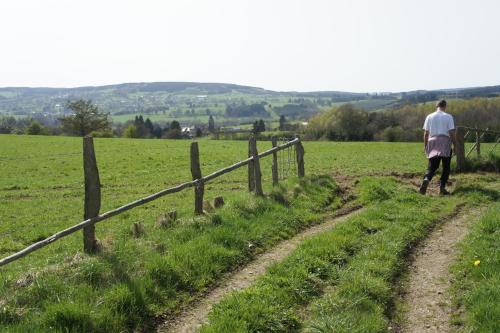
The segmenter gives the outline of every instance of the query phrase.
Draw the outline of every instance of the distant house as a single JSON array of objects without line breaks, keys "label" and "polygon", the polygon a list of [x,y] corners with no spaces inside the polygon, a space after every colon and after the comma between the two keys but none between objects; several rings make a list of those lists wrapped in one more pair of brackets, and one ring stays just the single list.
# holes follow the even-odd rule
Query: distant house
[{"label": "distant house", "polygon": [[181,132],[183,137],[188,138],[192,138],[193,136],[194,127],[182,127]]}]

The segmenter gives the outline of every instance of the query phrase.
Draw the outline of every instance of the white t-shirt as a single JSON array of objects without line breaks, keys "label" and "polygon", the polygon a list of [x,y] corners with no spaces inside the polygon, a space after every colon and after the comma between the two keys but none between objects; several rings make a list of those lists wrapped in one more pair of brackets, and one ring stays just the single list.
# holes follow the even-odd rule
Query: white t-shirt
[{"label": "white t-shirt", "polygon": [[428,115],[425,120],[423,128],[424,130],[429,131],[429,136],[431,137],[440,135],[444,135],[449,136],[449,131],[455,129],[453,118],[450,114],[444,112],[439,109],[434,112]]}]

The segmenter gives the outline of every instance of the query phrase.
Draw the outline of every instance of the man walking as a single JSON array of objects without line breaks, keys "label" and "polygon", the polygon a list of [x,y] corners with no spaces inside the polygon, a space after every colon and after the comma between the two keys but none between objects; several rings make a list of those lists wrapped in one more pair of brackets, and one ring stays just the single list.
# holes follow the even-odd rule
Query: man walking
[{"label": "man walking", "polygon": [[454,147],[456,143],[455,128],[453,118],[451,115],[445,112],[447,104],[446,100],[441,100],[436,104],[437,110],[426,117],[423,128],[424,130],[424,146],[426,155],[428,159],[428,167],[421,186],[420,187],[420,193],[425,194],[429,183],[433,177],[442,160],[442,172],[440,180],[440,195],[447,195],[451,194],[445,188],[449,177],[452,152],[452,142]]}]

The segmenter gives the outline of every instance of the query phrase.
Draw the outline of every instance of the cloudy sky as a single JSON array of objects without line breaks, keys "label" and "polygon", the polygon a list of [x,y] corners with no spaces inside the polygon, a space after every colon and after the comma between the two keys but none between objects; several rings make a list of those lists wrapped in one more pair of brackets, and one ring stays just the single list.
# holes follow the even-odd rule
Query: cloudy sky
[{"label": "cloudy sky", "polygon": [[133,82],[162,81],[190,81],[235,83],[262,87],[275,90],[293,90],[396,91],[500,84],[500,0],[208,0],[0,0],[0,86],[39,86],[68,87]]}]

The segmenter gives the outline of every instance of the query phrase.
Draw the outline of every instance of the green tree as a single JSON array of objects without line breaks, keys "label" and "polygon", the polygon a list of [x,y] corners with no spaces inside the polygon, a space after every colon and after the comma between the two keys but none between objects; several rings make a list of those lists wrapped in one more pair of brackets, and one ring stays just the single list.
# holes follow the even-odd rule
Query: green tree
[{"label": "green tree", "polygon": [[89,100],[80,99],[75,101],[68,101],[66,105],[68,109],[72,110],[74,114],[60,118],[59,119],[62,124],[63,131],[80,136],[84,136],[89,134],[93,131],[106,130],[110,128],[110,122],[108,118],[109,114],[100,112],[97,106]]},{"label": "green tree", "polygon": [[352,104],[345,104],[337,109],[337,131],[341,138],[345,140],[360,140],[367,139],[365,135],[367,131],[368,117],[367,113],[363,110],[355,108]]},{"label": "green tree", "polygon": [[173,120],[170,125],[169,130],[179,130],[180,132],[181,128],[180,123],[178,121],[174,120]]},{"label": "green tree", "polygon": [[152,132],[152,135],[157,138],[161,138],[161,137],[163,133],[163,131],[161,127],[157,124],[155,124]]},{"label": "green tree", "polygon": [[259,128],[260,133],[261,132],[263,132],[267,129],[266,128],[264,121],[261,119],[260,119],[258,124]]},{"label": "green tree", "polygon": [[317,115],[310,119],[309,124],[306,129],[307,136],[314,138],[326,138],[332,140],[370,140],[368,128],[368,115],[365,111],[356,108],[351,104],[345,104],[337,108],[335,108],[323,113]]},{"label": "green tree", "polygon": [[8,116],[3,116],[1,117],[0,118],[0,134],[8,134],[12,132],[15,129],[17,122],[15,118],[11,116],[7,117]]},{"label": "green tree", "polygon": [[211,134],[212,133],[215,131],[215,123],[214,119],[212,115],[209,116],[208,125],[208,130]]},{"label": "green tree", "polygon": [[147,118],[144,123],[144,126],[146,130],[146,136],[150,136],[153,135],[154,127],[153,123],[152,122],[149,118]]},{"label": "green tree", "polygon": [[147,136],[147,130],[145,124],[145,122],[142,115],[138,115],[140,116],[135,116],[134,123],[135,126],[137,131],[137,137],[139,138],[143,138]]},{"label": "green tree", "polygon": [[32,135],[38,135],[42,134],[43,129],[42,125],[38,122],[39,121],[33,120],[27,129],[27,134]]},{"label": "green tree", "polygon": [[284,115],[281,115],[279,119],[279,129],[280,131],[284,131],[286,128],[286,119]]},{"label": "green tree", "polygon": [[404,141],[404,130],[399,126],[396,126],[392,127],[388,127],[384,129],[382,134],[382,138],[384,141],[393,142]]},{"label": "green tree", "polygon": [[130,124],[124,131],[123,136],[127,138],[139,138],[139,134],[137,128],[134,124]]},{"label": "green tree", "polygon": [[168,139],[181,139],[182,137],[182,132],[181,127],[179,122],[175,120],[174,119],[171,123],[169,128],[165,136]]},{"label": "green tree", "polygon": [[255,121],[253,124],[253,130],[252,130],[254,134],[257,134],[265,131],[265,124],[263,120],[261,118],[259,121]]}]

